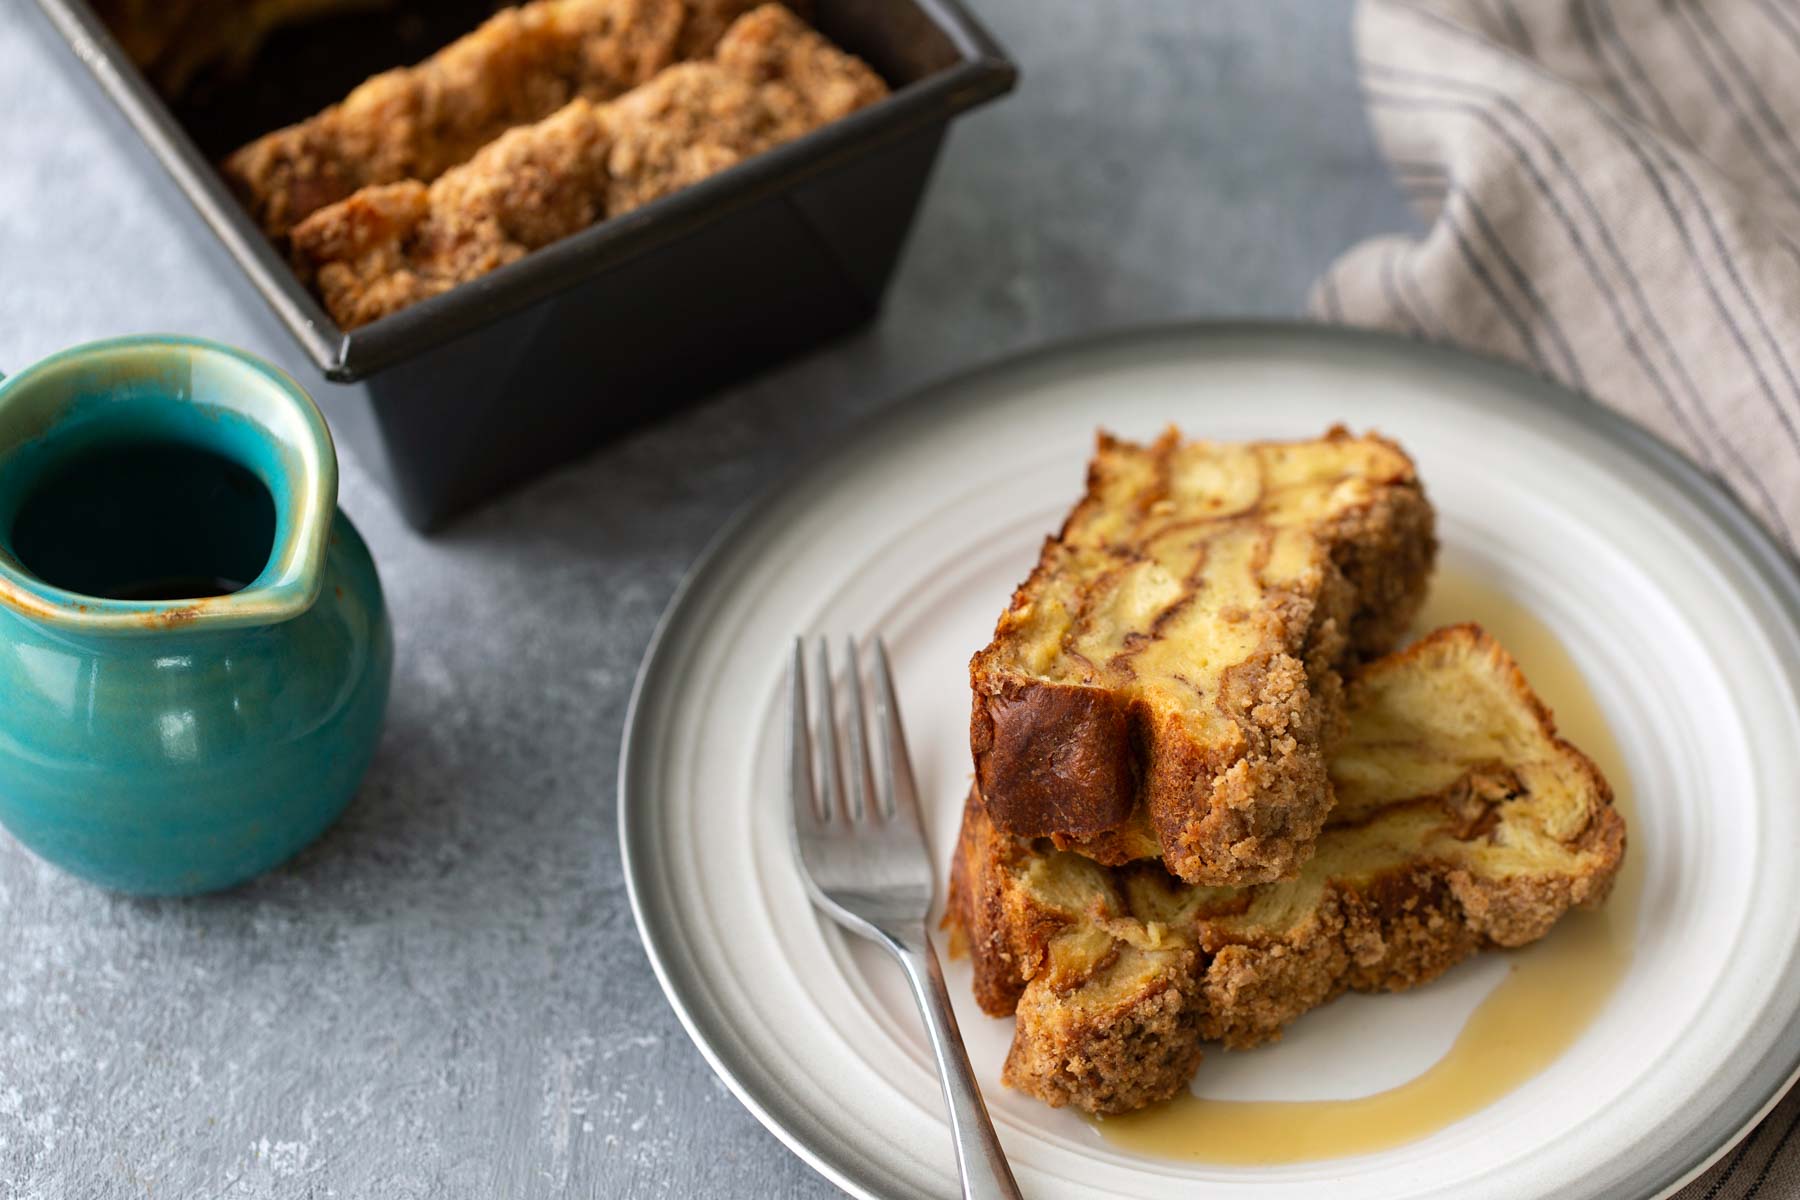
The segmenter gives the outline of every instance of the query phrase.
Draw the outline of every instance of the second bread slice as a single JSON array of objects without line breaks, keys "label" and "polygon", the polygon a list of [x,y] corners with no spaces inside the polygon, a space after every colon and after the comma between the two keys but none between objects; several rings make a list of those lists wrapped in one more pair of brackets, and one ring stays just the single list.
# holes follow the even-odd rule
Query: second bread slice
[{"label": "second bread slice", "polygon": [[1397,991],[1424,983],[1482,947],[1518,947],[1543,936],[1568,909],[1602,903],[1622,862],[1626,832],[1605,780],[1589,760],[1557,736],[1550,716],[1508,655],[1477,627],[1455,625],[1364,668],[1350,688],[1347,734],[1330,759],[1341,802],[1299,879],[1241,889],[1188,887],[1150,863],[1112,869],[994,829],[976,797],[969,799],[955,855],[948,922],[973,958],[976,999],[989,1014],[1018,1016],[1004,1080],[1056,1107],[1069,1103],[1096,1113],[1124,1112],[1167,1098],[1184,1088],[1200,1061],[1204,1039],[1240,1049],[1276,1038],[1289,1022],[1346,990]]}]

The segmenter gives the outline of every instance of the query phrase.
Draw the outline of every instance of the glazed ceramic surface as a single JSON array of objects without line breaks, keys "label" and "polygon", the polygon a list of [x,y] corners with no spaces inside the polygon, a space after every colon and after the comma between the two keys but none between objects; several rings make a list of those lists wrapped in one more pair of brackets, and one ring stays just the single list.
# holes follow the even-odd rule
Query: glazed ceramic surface
[{"label": "glazed ceramic surface", "polygon": [[[1725,1149],[1791,1081],[1800,1047],[1800,818],[1792,788],[1800,773],[1800,588],[1792,564],[1724,495],[1668,450],[1611,415],[1520,372],[1414,343],[1305,329],[1225,326],[1182,329],[1062,350],[975,375],[884,413],[734,524],[685,584],[645,662],[624,747],[619,799],[626,872],[644,939],[670,999],[705,1055],[748,1107],[810,1163],[859,1196],[939,1197],[956,1193],[951,1147],[928,1045],[895,971],[815,918],[794,868],[781,768],[785,658],[796,633],[883,634],[893,652],[901,703],[939,862],[949,852],[969,777],[967,663],[1080,489],[1096,426],[1144,438],[1175,421],[1192,435],[1225,438],[1315,436],[1338,420],[1396,436],[1414,455],[1439,512],[1445,567],[1530,611],[1567,651],[1621,749],[1632,798],[1629,854],[1644,880],[1627,969],[1591,1024],[1548,1068],[1485,1108],[1411,1143],[1352,1157],[1264,1166],[1172,1161],[1120,1149],[1082,1119],[1002,1088],[998,1076],[1012,1026],[974,1008],[966,963],[950,965],[950,984],[975,1066],[1025,1194],[1035,1197],[1625,1198],[1664,1193]],[[1345,1100],[1392,1088],[1430,1069],[1509,969],[1489,954],[1405,996],[1347,997],[1299,1020],[1281,1046],[1237,1055],[1210,1051],[1194,1089],[1221,1100]]]},{"label": "glazed ceramic surface", "polygon": [[[303,390],[271,366],[223,346],[175,338],[135,338],[92,344],[54,356],[0,382],[0,696],[0,824],[45,859],[106,887],[139,894],[182,894],[228,887],[287,859],[329,827],[351,797],[374,751],[387,704],[393,641],[374,564],[358,533],[336,508],[336,459],[325,423]],[[192,575],[205,563],[242,561],[252,559],[228,595],[174,589],[181,599],[134,599],[72,587],[70,581],[105,577],[110,562],[134,582],[150,574]],[[116,490],[140,485],[138,512],[112,494],[84,509],[82,479],[109,478]],[[183,498],[186,459],[219,465],[220,480],[209,493]],[[232,490],[236,475],[267,491],[259,505]]]}]

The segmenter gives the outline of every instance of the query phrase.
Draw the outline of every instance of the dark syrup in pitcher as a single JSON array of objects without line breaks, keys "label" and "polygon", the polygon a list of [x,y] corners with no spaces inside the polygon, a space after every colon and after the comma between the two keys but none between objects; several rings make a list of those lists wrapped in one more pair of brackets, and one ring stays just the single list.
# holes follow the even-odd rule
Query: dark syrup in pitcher
[{"label": "dark syrup in pitcher", "polygon": [[250,469],[208,450],[178,443],[142,442],[91,448],[50,471],[21,505],[10,530],[10,548],[20,564],[46,582],[64,590],[103,599],[148,602],[195,599],[238,592],[261,575],[272,551],[276,528],[275,504],[266,485]]}]

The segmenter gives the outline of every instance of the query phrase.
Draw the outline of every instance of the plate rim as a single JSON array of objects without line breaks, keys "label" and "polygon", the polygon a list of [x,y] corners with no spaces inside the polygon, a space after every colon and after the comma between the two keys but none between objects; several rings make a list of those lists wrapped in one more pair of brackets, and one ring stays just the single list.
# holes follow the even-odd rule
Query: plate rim
[{"label": "plate rim", "polygon": [[[986,379],[1136,346],[1245,339],[1367,348],[1489,375],[1507,385],[1508,403],[1554,410],[1601,434],[1686,495],[1709,522],[1722,531],[1770,591],[1788,622],[1800,633],[1800,564],[1723,484],[1658,435],[1615,410],[1509,360],[1464,348],[1381,331],[1280,318],[1175,320],[1127,325],[1031,344],[970,367],[945,373],[855,419],[733,510],[682,575],[656,623],[635,676],[622,729],[616,789],[617,832],[624,883],[640,941],[666,1000],[707,1064],[744,1107],[787,1148],[839,1188],[865,1200],[883,1200],[879,1182],[863,1180],[788,1128],[709,1040],[660,948],[632,846],[646,836],[631,802],[644,733],[643,700],[667,653],[669,636],[740,533],[813,479],[847,448],[901,424],[926,419],[965,390]],[[1786,1068],[1726,1136],[1637,1195],[1668,1197],[1701,1175],[1752,1133],[1800,1080],[1800,1036]],[[1787,1032],[1800,1035],[1799,1008],[1787,1018]]]}]

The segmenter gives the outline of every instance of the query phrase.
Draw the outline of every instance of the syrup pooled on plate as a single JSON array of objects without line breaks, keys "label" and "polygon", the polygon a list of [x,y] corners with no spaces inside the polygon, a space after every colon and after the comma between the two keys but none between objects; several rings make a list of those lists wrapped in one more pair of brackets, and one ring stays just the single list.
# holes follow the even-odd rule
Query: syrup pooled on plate
[{"label": "syrup pooled on plate", "polygon": [[[1493,1103],[1549,1066],[1580,1036],[1614,991],[1630,962],[1641,873],[1629,851],[1611,897],[1600,911],[1571,911],[1542,941],[1515,951],[1499,951],[1511,961],[1511,971],[1480,1004],[1443,1058],[1414,1079],[1382,1092],[1346,1100],[1248,1101],[1206,1099],[1187,1093],[1152,1109],[1095,1121],[1100,1133],[1117,1148],[1163,1157],[1226,1164],[1272,1165],[1375,1152],[1422,1138]],[[1417,627],[1422,631],[1462,621],[1477,621],[1515,657],[1536,692],[1553,711],[1560,735],[1591,757],[1613,787],[1616,805],[1631,824],[1631,789],[1622,756],[1587,684],[1555,636],[1516,600],[1470,576],[1440,571]]]}]

